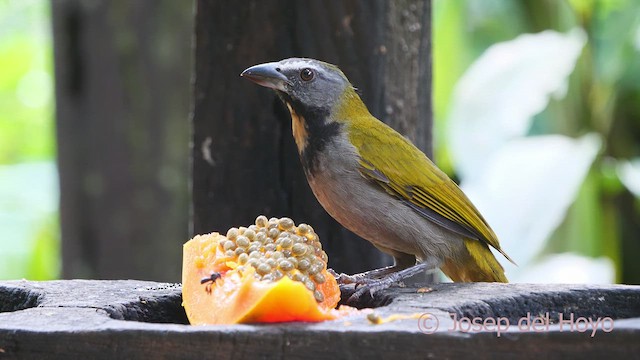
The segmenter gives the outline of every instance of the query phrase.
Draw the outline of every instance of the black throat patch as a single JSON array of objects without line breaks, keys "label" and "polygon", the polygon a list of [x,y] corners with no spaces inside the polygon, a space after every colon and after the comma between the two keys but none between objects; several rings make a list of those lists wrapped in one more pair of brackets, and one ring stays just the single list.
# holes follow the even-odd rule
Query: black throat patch
[{"label": "black throat patch", "polygon": [[[301,126],[305,128],[294,130],[294,135],[299,150],[299,154],[304,170],[307,175],[312,175],[318,168],[319,155],[324,151],[327,144],[338,135],[341,127],[339,123],[328,120],[330,113],[330,109],[321,107],[307,106],[285,94],[278,91],[280,98],[291,108],[292,126]],[[297,115],[298,119],[294,119]]]}]

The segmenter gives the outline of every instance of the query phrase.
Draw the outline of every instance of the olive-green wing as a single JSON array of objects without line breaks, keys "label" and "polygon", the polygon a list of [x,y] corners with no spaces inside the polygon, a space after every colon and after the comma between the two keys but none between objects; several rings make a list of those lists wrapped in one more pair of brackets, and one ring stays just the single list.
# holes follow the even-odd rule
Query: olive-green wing
[{"label": "olive-green wing", "polygon": [[468,198],[452,180],[432,163],[421,151],[398,133],[375,118],[368,119],[364,118],[355,121],[349,132],[351,141],[360,152],[360,171],[363,176],[379,184],[390,194],[397,197],[427,219],[463,236],[483,241],[500,251],[506,258],[513,262],[501,249],[497,237],[485,220]]}]

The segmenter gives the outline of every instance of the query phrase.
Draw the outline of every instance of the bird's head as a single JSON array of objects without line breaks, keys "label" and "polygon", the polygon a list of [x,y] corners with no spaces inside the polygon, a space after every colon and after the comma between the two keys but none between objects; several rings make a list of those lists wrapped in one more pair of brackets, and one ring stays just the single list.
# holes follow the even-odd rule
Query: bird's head
[{"label": "bird's head", "polygon": [[273,89],[286,104],[291,114],[293,135],[305,167],[310,166],[318,152],[322,151],[326,143],[341,132],[345,130],[344,125],[348,124],[358,114],[370,114],[347,78],[338,67],[318,60],[302,58],[291,58],[276,62],[271,62],[253,66],[243,71],[240,75],[262,86]]},{"label": "bird's head", "polygon": [[295,108],[300,107],[312,109],[323,109],[329,111],[341,102],[345,90],[352,89],[352,85],[340,69],[333,65],[313,59],[299,58],[291,58],[276,62],[271,62],[253,66],[242,72],[241,76],[246,78],[262,86],[273,89],[281,96],[284,101]]}]

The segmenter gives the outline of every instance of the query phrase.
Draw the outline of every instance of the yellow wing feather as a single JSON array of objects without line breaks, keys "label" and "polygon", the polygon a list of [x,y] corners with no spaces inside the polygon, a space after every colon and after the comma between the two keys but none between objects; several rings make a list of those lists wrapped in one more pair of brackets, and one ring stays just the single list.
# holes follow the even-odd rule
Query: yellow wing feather
[{"label": "yellow wing feather", "polygon": [[388,192],[408,202],[414,209],[434,212],[440,216],[458,226],[461,233],[466,234],[465,230],[474,235],[471,236],[492,246],[504,255],[509,261],[514,262],[501,249],[496,235],[479,212],[459,187],[416,147],[394,130],[368,114],[364,116],[358,116],[350,119],[350,140],[357,148],[361,157],[361,173],[379,184]]}]

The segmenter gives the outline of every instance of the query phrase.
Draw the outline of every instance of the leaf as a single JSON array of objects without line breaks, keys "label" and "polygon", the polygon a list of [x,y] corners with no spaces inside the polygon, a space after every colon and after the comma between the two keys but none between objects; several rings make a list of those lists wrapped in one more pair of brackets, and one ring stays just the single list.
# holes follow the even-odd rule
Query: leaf
[{"label": "leaf", "polygon": [[618,163],[617,170],[618,176],[627,189],[631,192],[638,198],[640,198],[640,158],[636,158],[631,161],[621,161]]},{"label": "leaf", "polygon": [[595,258],[591,258],[571,253],[557,254],[549,255],[534,264],[515,276],[510,277],[511,282],[532,283],[571,283],[608,284],[615,283],[615,273],[613,261],[605,257]]},{"label": "leaf", "polygon": [[[484,216],[498,236],[501,246],[521,267],[525,266],[540,252],[548,238],[563,220],[601,146],[601,139],[596,135],[590,134],[577,139],[559,135],[549,135],[516,139],[507,143],[486,160],[486,164],[479,176],[465,179],[461,187]],[[505,264],[508,271],[516,272],[521,271],[510,264]]]},{"label": "leaf", "polygon": [[480,173],[492,153],[502,147],[505,142],[516,137],[524,136],[530,128],[533,116],[543,110],[547,105],[550,96],[566,90],[566,79],[572,71],[586,41],[586,36],[582,29],[577,28],[566,34],[551,31],[522,35],[513,40],[493,45],[477,59],[460,80],[454,92],[448,125],[448,140],[457,172],[463,179]]}]

